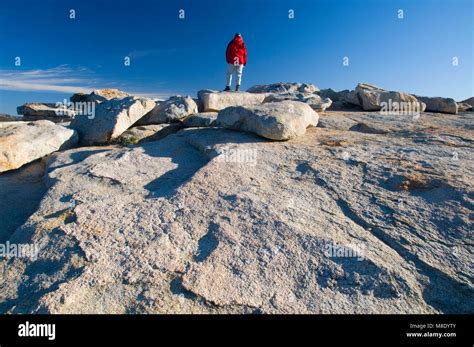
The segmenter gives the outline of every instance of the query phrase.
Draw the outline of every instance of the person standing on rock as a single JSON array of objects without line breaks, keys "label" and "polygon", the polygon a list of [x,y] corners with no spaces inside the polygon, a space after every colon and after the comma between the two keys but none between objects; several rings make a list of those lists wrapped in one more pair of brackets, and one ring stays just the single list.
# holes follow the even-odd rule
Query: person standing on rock
[{"label": "person standing on rock", "polygon": [[227,71],[227,82],[226,87],[223,91],[230,91],[231,89],[232,76],[235,72],[237,78],[236,85],[236,91],[240,91],[241,80],[243,71],[243,67],[247,64],[247,50],[244,42],[240,33],[236,33],[232,41],[230,41],[227,47],[226,54],[226,60],[228,64]]}]

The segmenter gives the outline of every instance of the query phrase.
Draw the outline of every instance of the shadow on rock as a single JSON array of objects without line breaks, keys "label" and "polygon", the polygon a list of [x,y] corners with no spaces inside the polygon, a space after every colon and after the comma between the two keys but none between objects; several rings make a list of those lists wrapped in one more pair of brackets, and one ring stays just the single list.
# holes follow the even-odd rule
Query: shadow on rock
[{"label": "shadow on rock", "polygon": [[152,157],[161,158],[168,158],[175,165],[174,169],[169,170],[149,183],[144,186],[150,193],[147,198],[171,197],[177,189],[192,178],[196,172],[208,163],[218,153],[213,150],[217,145],[224,144],[228,145],[249,143],[262,141],[256,136],[235,131],[228,131],[220,129],[194,129],[183,131],[160,140],[146,143],[141,146],[146,154]]}]

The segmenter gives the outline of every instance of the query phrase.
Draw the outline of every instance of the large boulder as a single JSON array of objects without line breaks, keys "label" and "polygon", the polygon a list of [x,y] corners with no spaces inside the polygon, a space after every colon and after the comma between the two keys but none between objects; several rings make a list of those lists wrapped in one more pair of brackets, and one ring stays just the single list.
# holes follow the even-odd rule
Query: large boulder
[{"label": "large boulder", "polygon": [[95,113],[93,116],[87,115],[77,115],[71,124],[71,127],[79,132],[81,145],[104,144],[110,142],[118,137],[132,125],[145,115],[152,110],[155,105],[154,101],[150,99],[134,97],[128,97],[121,99],[112,99],[108,101],[101,102],[95,109]]},{"label": "large boulder", "polygon": [[146,115],[136,124],[140,125],[155,124],[178,122],[184,119],[190,115],[198,112],[198,107],[195,101],[191,97],[187,96],[174,96],[163,102],[158,104]]},{"label": "large boulder", "polygon": [[357,105],[359,105],[358,99],[355,95],[355,91],[351,91],[346,89],[338,92],[330,88],[326,89],[323,89],[316,93],[318,95],[323,98],[328,98],[332,100],[334,102],[346,102],[351,103]]},{"label": "large boulder", "polygon": [[67,122],[72,120],[76,114],[74,110],[70,109],[65,105],[58,106],[53,103],[25,103],[24,105],[17,107],[17,112],[19,115],[23,115],[23,121],[49,120],[56,123]]},{"label": "large boulder", "polygon": [[302,101],[309,105],[310,107],[316,111],[324,111],[329,108],[332,104],[332,100],[329,98],[322,98],[318,95],[316,94],[312,94],[309,96],[305,97]]},{"label": "large boulder", "polygon": [[323,111],[331,106],[332,100],[327,97],[322,97],[317,94],[321,91],[314,84],[300,83],[285,83],[281,82],[278,83],[254,86],[248,89],[248,92],[265,94],[266,96],[263,103],[284,101],[288,100],[293,101],[298,101],[306,103],[317,111]]},{"label": "large boulder", "polygon": [[[365,111],[377,111],[384,109],[393,105],[397,105],[396,109],[400,109],[399,105],[405,105],[410,107],[410,109],[415,108],[420,111],[424,111],[424,107],[415,96],[403,92],[393,91],[388,91],[374,85],[363,83],[359,83],[355,90],[357,96],[360,104]],[[403,106],[404,109],[408,107]]]},{"label": "large boulder", "polygon": [[464,102],[457,102],[457,108],[458,112],[462,112],[471,111],[472,109],[472,104],[471,104]]},{"label": "large boulder", "polygon": [[376,85],[363,82],[360,82],[356,87],[356,91],[360,90],[373,91],[384,91],[386,90]]},{"label": "large boulder", "polygon": [[253,86],[248,89],[247,92],[254,93],[263,93],[286,94],[293,94],[300,93],[311,94],[320,90],[314,84],[285,82],[280,82],[278,83],[258,85]]},{"label": "large boulder", "polygon": [[356,87],[355,92],[359,101],[359,103],[364,110],[369,111],[379,111],[382,107],[380,104],[380,95],[385,92],[385,90],[374,85],[369,84],[365,83],[359,83]]},{"label": "large boulder", "polygon": [[305,94],[301,93],[293,94],[285,93],[287,94],[278,94],[270,93],[265,97],[264,103],[286,101],[286,100],[303,102],[307,104],[316,111],[323,111],[330,107],[332,103],[332,100],[328,98],[324,98],[324,99],[320,96],[316,94]]},{"label": "large boulder", "polygon": [[70,97],[70,102],[94,102],[98,103],[116,98],[121,99],[130,96],[128,93],[121,91],[117,89],[112,89],[106,88],[108,89],[99,89],[95,90],[89,94],[82,93],[78,93],[74,94]]},{"label": "large boulder", "polygon": [[77,144],[78,137],[75,131],[46,120],[40,120],[33,122],[16,121],[12,122],[0,122],[0,172],[16,169],[26,164],[56,151],[69,148]]},{"label": "large boulder", "polygon": [[426,108],[426,105],[414,96],[403,92],[393,91],[386,91],[379,94],[377,102],[381,107],[382,111],[386,109],[389,112],[396,112],[406,110],[411,110],[411,109],[415,111],[424,112]]},{"label": "large boulder", "polygon": [[309,83],[302,83],[298,88],[298,92],[305,94],[310,94],[317,93],[319,90],[319,88],[313,84]]},{"label": "large boulder", "polygon": [[190,116],[186,118],[183,122],[183,126],[186,127],[207,127],[214,126],[215,123],[217,118],[218,113],[216,112],[203,112],[201,113],[197,113]]},{"label": "large boulder", "polygon": [[471,97],[462,101],[461,102],[461,103],[471,105],[471,107],[474,107],[474,97]]},{"label": "large boulder", "polygon": [[352,110],[360,108],[359,101],[354,91],[344,90],[337,92],[330,88],[326,89],[323,89],[316,93],[318,95],[324,99],[329,99],[332,101],[331,105],[326,109],[335,110]]},{"label": "large boulder", "polygon": [[326,88],[328,89],[322,89],[317,92],[317,96],[318,95],[323,98],[330,98],[333,102],[338,101],[339,101],[341,97],[341,93],[346,91],[337,92],[334,90],[330,88]]},{"label": "large boulder", "polygon": [[204,92],[200,94],[200,99],[202,103],[204,112],[214,112],[219,111],[228,107],[235,106],[247,106],[260,105],[264,100],[267,95],[263,93],[235,92],[226,92],[208,93]]},{"label": "large boulder", "polygon": [[195,100],[198,106],[198,111],[201,112],[205,112],[203,102],[202,103],[203,97],[202,99],[203,94],[210,93],[218,93],[220,92],[216,90],[206,89],[202,89],[197,92],[197,100]]},{"label": "large boulder", "polygon": [[269,139],[276,140],[288,140],[305,134],[307,126],[316,126],[318,121],[318,114],[310,107],[303,103],[295,101],[282,101],[280,102],[266,103],[261,105],[244,107],[240,106],[227,108],[219,112],[216,123],[219,126],[230,129],[252,132]]},{"label": "large boulder", "polygon": [[445,113],[452,114],[457,114],[458,110],[458,106],[455,100],[451,98],[435,97],[430,97],[416,96],[419,100],[426,104],[426,111],[429,112]]},{"label": "large boulder", "polygon": [[361,107],[360,102],[355,90],[350,90],[352,91],[343,91],[341,96],[341,100],[344,102],[357,106]]}]

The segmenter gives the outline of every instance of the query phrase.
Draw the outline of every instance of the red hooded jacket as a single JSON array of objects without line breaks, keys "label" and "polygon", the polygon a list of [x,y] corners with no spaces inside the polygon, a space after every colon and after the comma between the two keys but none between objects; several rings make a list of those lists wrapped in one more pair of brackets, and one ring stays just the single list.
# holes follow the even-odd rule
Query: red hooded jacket
[{"label": "red hooded jacket", "polygon": [[247,50],[244,42],[241,36],[237,36],[228,44],[226,52],[226,59],[227,63],[232,64],[241,64],[246,65],[247,61]]}]

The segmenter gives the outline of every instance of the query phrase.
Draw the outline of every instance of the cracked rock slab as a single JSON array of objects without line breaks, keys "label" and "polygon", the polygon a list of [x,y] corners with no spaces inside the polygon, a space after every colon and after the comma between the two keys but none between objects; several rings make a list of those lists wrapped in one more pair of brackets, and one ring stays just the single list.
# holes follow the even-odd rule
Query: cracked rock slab
[{"label": "cracked rock slab", "polygon": [[[39,259],[1,259],[0,275],[7,280],[0,283],[0,311],[12,313],[40,312],[67,313],[456,313],[473,313],[471,232],[472,198],[472,117],[453,116],[427,117],[424,126],[380,134],[325,128],[309,128],[305,135],[283,143],[265,140],[253,134],[216,128],[185,129],[159,140],[128,148],[108,147],[79,148],[52,155],[47,165],[46,182],[49,188],[38,209],[11,237],[11,242],[33,242],[40,246]],[[345,117],[358,117],[349,113]]]}]

